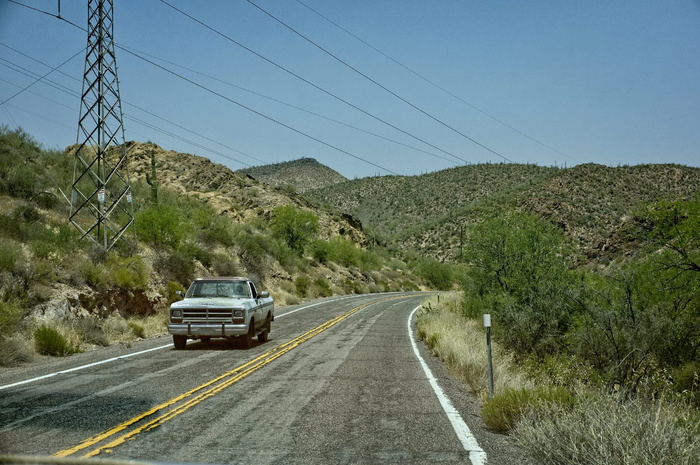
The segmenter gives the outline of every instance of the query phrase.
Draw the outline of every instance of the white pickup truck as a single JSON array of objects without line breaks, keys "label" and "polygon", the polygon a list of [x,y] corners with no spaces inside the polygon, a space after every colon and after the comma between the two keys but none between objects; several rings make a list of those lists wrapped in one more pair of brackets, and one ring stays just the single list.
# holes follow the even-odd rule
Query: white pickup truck
[{"label": "white pickup truck", "polygon": [[263,343],[267,340],[274,317],[274,301],[268,292],[259,292],[252,281],[244,277],[213,277],[196,279],[185,293],[184,299],[170,305],[168,331],[172,335],[175,348],[179,350],[185,348],[188,339],[197,339],[207,342],[212,338],[221,338],[232,339],[241,337],[246,348],[252,347],[254,337],[257,336],[259,342]]}]

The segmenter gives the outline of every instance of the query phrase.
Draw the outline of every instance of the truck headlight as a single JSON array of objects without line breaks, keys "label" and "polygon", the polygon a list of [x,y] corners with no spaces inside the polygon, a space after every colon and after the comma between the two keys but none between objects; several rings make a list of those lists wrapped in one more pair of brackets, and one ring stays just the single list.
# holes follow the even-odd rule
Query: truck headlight
[{"label": "truck headlight", "polygon": [[233,315],[234,318],[244,318],[244,310],[234,310]]},{"label": "truck headlight", "polygon": [[182,316],[182,310],[178,309],[173,309],[171,313],[171,316],[177,318],[181,318]]}]

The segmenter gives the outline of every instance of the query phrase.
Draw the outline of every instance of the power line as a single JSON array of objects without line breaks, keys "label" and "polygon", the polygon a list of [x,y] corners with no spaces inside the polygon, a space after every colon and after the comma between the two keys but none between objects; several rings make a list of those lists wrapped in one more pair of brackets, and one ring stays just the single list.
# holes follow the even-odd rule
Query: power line
[{"label": "power line", "polygon": [[22,89],[0,103],[1,106],[6,103],[22,93],[31,87],[38,82],[42,80],[55,71],[67,63],[78,55],[84,51],[80,49],[80,51],[69,58],[59,65],[55,67],[53,67],[50,71],[36,79],[31,83]]},{"label": "power line", "polygon": [[[267,163],[263,160],[259,159],[241,151],[221,143],[201,134],[195,132],[185,127],[149,111],[135,104],[122,100],[126,104],[147,114],[204,139],[219,145],[232,151],[248,157],[261,163]],[[240,163],[246,166],[252,165],[236,160],[236,159],[190,141],[187,139],[177,137],[172,133],[157,127],[153,126],[154,129],[164,134],[172,136],[199,148],[203,148],[211,152]],[[51,68],[51,66],[21,51],[0,42],[0,45],[5,47],[35,62],[47,67]],[[50,80],[44,79],[44,82],[59,90],[66,92],[77,97],[81,95],[73,91]],[[14,70],[33,78],[38,75],[21,66],[1,58],[0,59],[24,71]],[[75,81],[79,82],[81,81],[77,78],[56,68],[53,70]],[[0,65],[10,66],[0,62]],[[143,124],[140,120],[135,122]],[[118,45],[117,45],[118,48],[124,48]]]},{"label": "power line", "polygon": [[347,155],[376,167],[394,175],[398,175],[398,173],[351,153],[293,127],[262,113],[207,87],[152,61],[129,50],[123,49],[125,51],[153,65],[183,80],[225,100],[266,119],[321,144],[339,152]]},{"label": "power line", "polygon": [[[210,148],[179,135],[142,120],[126,113],[125,118],[142,125],[148,128],[169,136],[198,148],[248,167],[252,165]],[[195,132],[146,110],[136,105],[124,102],[133,107],[148,114],[204,139],[216,143],[233,151],[254,158],[240,151],[227,146]],[[39,75],[21,66],[4,59],[0,57],[0,64],[23,74],[31,78],[34,78]],[[43,79],[42,82],[47,85],[75,97],[80,97],[80,94],[68,88],[48,79]],[[76,110],[75,109],[37,93],[29,91],[31,93],[72,110]],[[17,51],[26,57],[46,66],[48,65],[30,56]],[[60,72],[72,79],[79,81],[78,79],[66,73]],[[24,110],[35,116],[41,115]],[[13,83],[9,83],[17,87],[22,87]],[[260,162],[266,163],[262,160],[255,159]],[[9,63],[12,67],[2,61]]]},{"label": "power line", "polygon": [[419,148],[372,132],[361,128],[312,111],[289,103],[234,84],[202,72],[144,52],[131,47],[121,46],[118,45],[119,48],[127,48],[133,51],[168,64],[226,85],[265,99],[326,120],[364,133],[413,150],[453,163],[453,160],[447,158]]},{"label": "power line", "polygon": [[[242,104],[177,73],[162,66],[128,49],[118,46],[122,50],[139,58],[169,73],[217,96],[273,122],[308,138],[328,147],[352,157],[376,167],[394,175],[398,175],[398,173],[344,150],[277,120]],[[86,31],[79,26],[57,15],[33,8],[15,1],[9,0],[17,4],[62,20],[82,30]],[[223,36],[237,44],[236,42],[219,32],[162,0],[161,1],[167,5],[186,16]],[[240,44],[239,45],[261,57],[265,58]],[[264,59],[272,63],[272,61]]]},{"label": "power line", "polygon": [[273,19],[297,35],[351,70],[416,110],[443,126],[475,144],[509,162],[513,163],[513,161],[496,151],[481,143],[457,129],[436,117],[404,98],[343,60],[287,24],[250,0],[245,0],[271,18]]},{"label": "power line", "polygon": [[394,63],[427,83],[459,101],[494,121],[527,138],[552,151],[564,156],[576,162],[581,162],[571,156],[556,149],[516,128],[500,119],[479,108],[414,70],[410,68],[374,46],[319,12],[304,3],[300,0],[295,0],[301,5],[331,24],[357,40]]},{"label": "power line", "polygon": [[467,160],[457,156],[426,141],[378,117],[323,88],[317,85],[297,74],[268,58],[258,53],[227,35],[169,3],[164,0],[159,0],[164,4],[197,23],[238,46],[251,53],[263,60],[329,96],[382,123],[400,132],[433,148],[462,162],[467,163]]}]

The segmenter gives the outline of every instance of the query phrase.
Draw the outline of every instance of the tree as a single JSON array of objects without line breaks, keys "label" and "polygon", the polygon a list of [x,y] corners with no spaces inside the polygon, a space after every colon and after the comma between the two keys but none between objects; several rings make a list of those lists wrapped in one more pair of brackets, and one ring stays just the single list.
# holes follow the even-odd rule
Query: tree
[{"label": "tree", "polygon": [[561,232],[554,226],[528,213],[512,213],[490,219],[472,227],[469,231],[465,255],[468,266],[463,285],[466,299],[472,307],[471,314],[475,317],[473,307],[479,307],[479,313],[492,312],[496,326],[493,332],[505,335],[502,342],[520,353],[533,352],[543,354],[561,350],[564,344],[563,339],[570,325],[576,302],[567,294],[576,288],[575,277],[571,269],[575,255]]},{"label": "tree", "polygon": [[274,208],[271,213],[271,219],[270,223],[271,229],[274,235],[282,240],[294,251],[300,256],[302,256],[306,247],[315,237],[318,231],[318,218],[313,212],[305,210],[289,205],[285,205]]}]

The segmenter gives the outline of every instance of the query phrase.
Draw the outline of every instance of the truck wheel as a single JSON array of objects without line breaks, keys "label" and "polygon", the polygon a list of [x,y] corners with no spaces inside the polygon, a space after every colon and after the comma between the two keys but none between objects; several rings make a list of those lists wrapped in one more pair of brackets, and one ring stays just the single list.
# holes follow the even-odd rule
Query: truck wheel
[{"label": "truck wheel", "polygon": [[187,336],[181,335],[173,335],[173,343],[176,350],[181,350],[185,348],[187,341]]},{"label": "truck wheel", "polygon": [[268,315],[265,322],[263,328],[262,326],[262,331],[258,336],[258,341],[261,343],[265,343],[268,339],[269,332],[271,328],[271,316],[269,313]]},{"label": "truck wheel", "polygon": [[251,320],[248,332],[246,334],[244,337],[243,342],[243,347],[246,349],[251,349],[253,345],[253,339],[255,335],[255,331],[254,320]]}]

